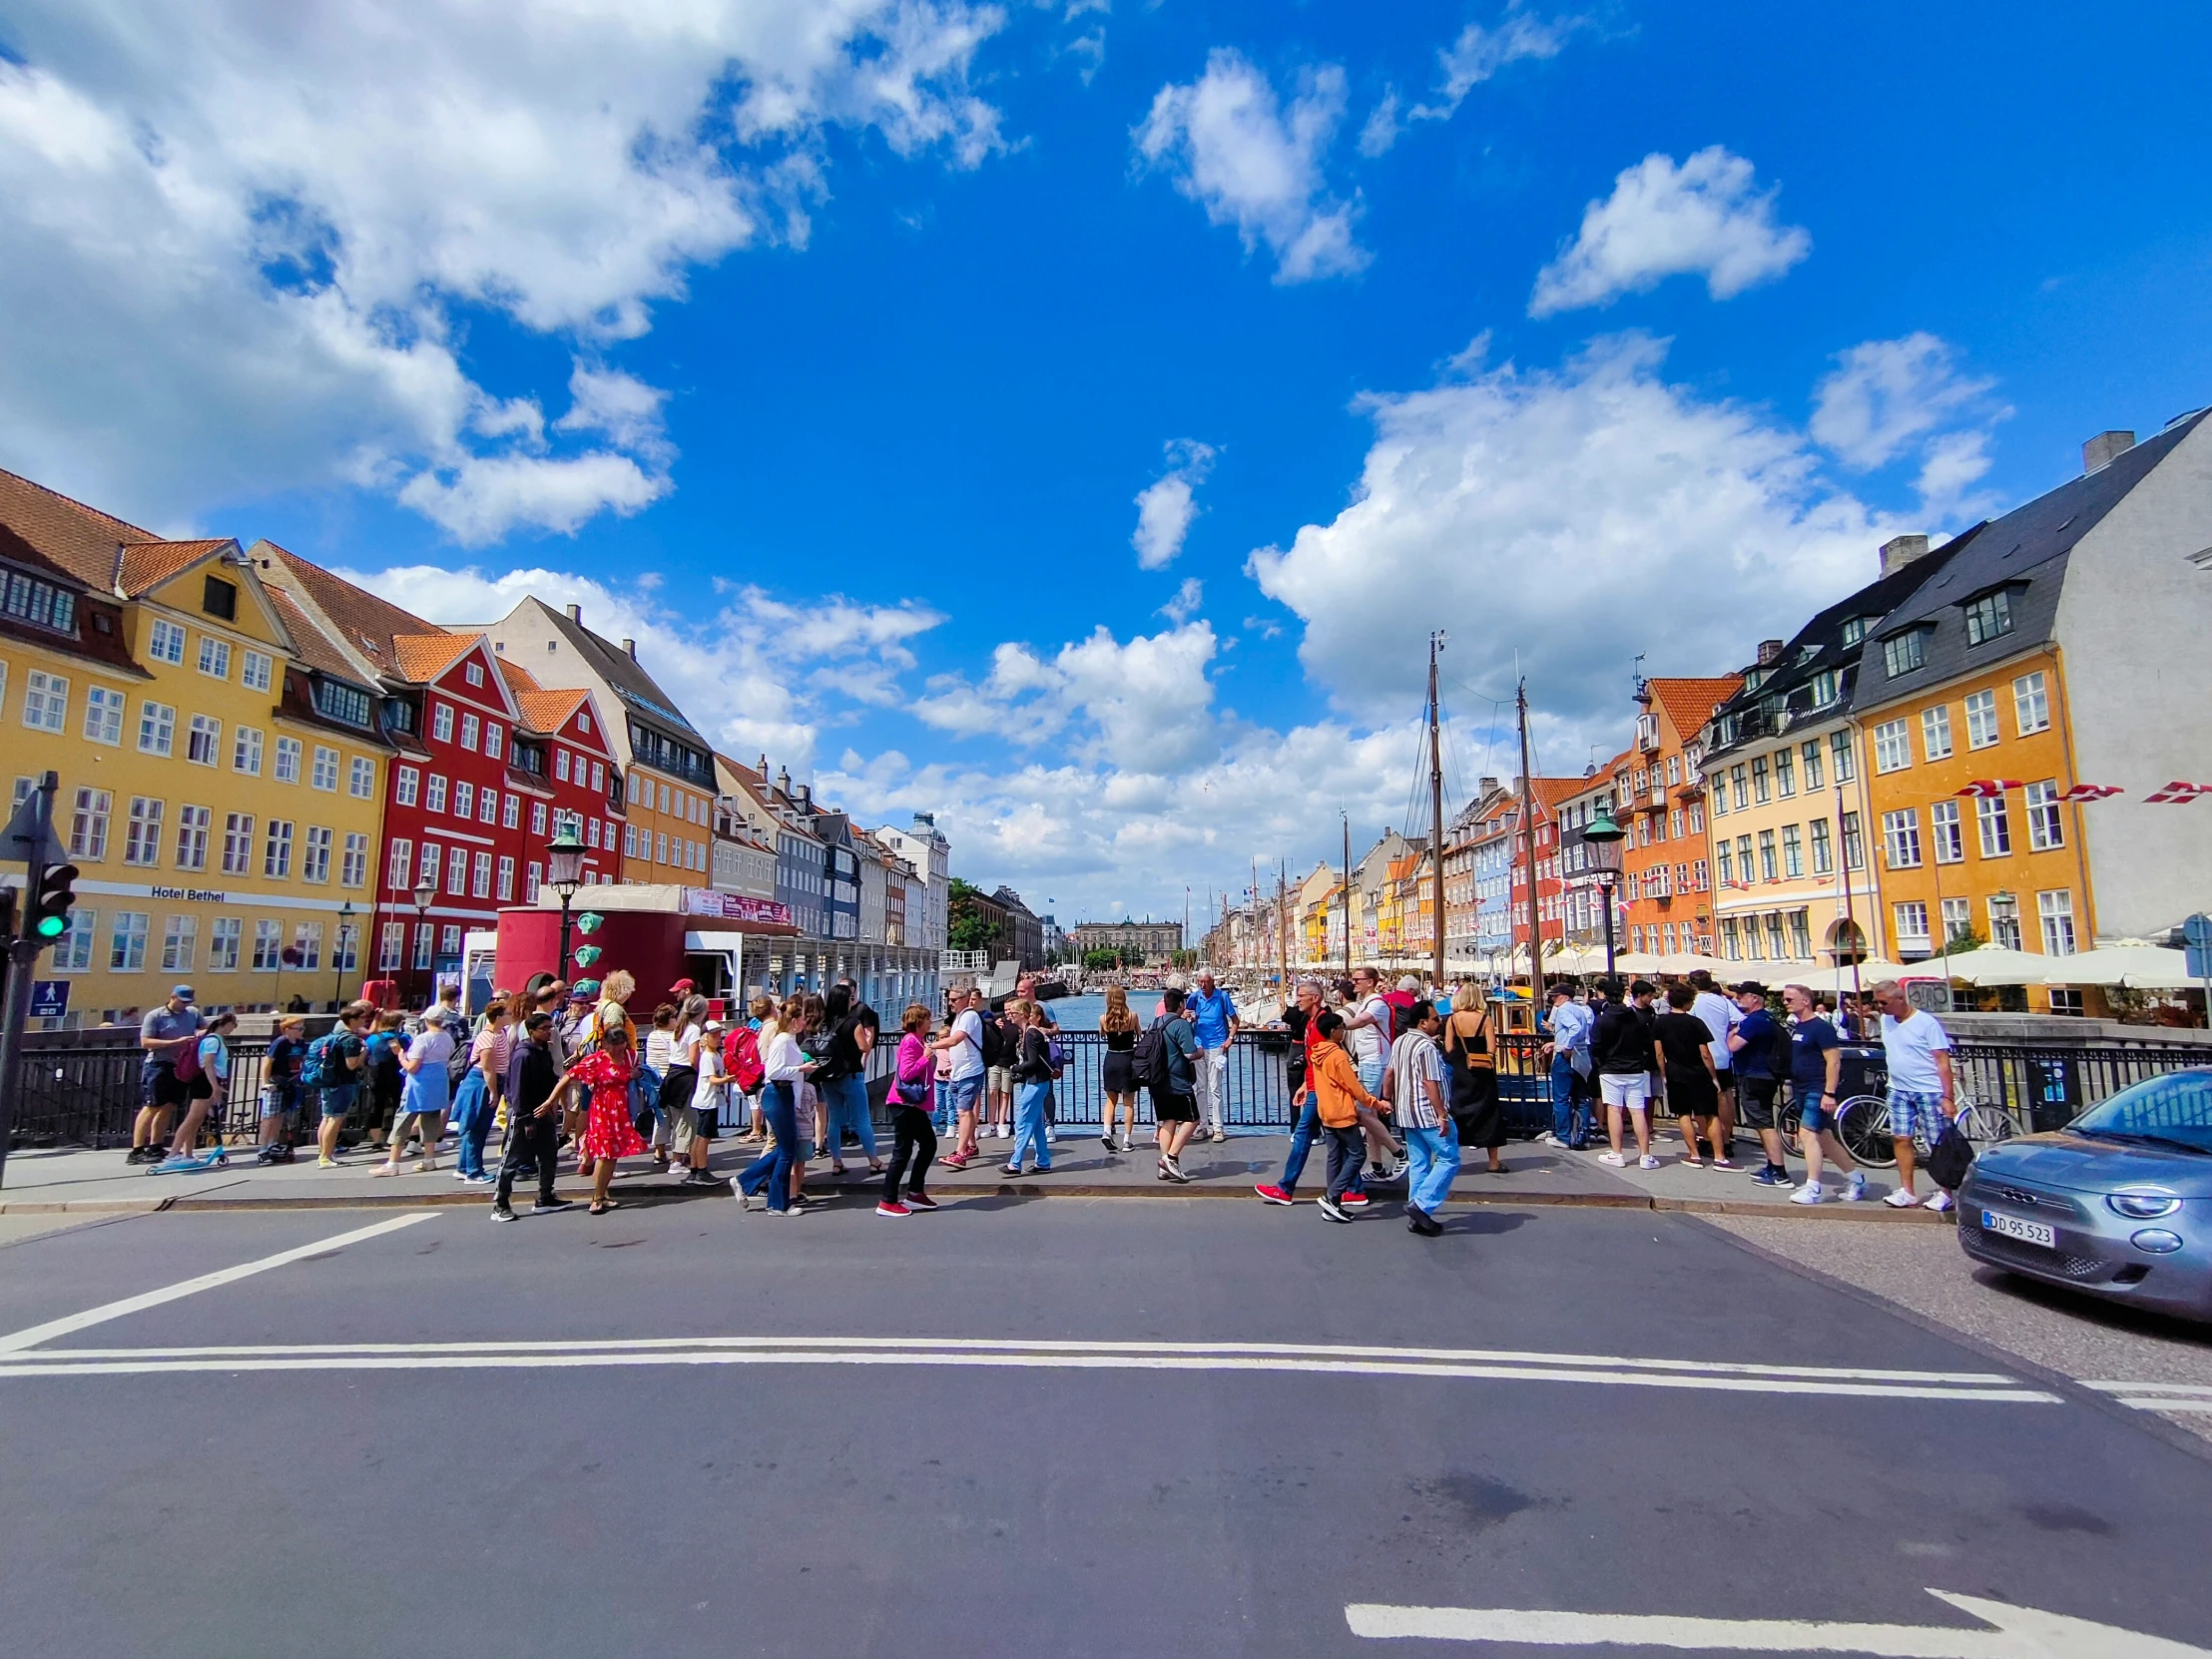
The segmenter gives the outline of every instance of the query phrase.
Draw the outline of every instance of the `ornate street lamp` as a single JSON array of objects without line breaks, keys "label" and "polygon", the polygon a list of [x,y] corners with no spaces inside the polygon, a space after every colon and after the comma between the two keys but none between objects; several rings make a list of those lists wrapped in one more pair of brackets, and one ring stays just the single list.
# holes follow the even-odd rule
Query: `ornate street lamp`
[{"label": "ornate street lamp", "polygon": [[585,846],[576,833],[572,820],[563,817],[557,833],[546,847],[548,882],[560,896],[559,952],[554,972],[557,979],[567,979],[571,932],[571,900],[581,881]]},{"label": "ornate street lamp", "polygon": [[[421,948],[426,936],[426,915],[436,896],[436,875],[434,869],[424,872],[417,880],[412,890],[412,900],[417,912],[417,953],[424,953]],[[425,1004],[431,998],[425,996]]]},{"label": "ornate street lamp", "polygon": [[1601,884],[1607,979],[1615,977],[1615,956],[1614,892],[1621,872],[1620,844],[1626,833],[1602,805],[1582,830],[1583,841],[1592,847],[1591,860]]},{"label": "ornate street lamp", "polygon": [[333,953],[333,1012],[341,1011],[343,1006],[342,991],[345,945],[356,913],[348,898],[341,905],[337,920],[337,933]]}]

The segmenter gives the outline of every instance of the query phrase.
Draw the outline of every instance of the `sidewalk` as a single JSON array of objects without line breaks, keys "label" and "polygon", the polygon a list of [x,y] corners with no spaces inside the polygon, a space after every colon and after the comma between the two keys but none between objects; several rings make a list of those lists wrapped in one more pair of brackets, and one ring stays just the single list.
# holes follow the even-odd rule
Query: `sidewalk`
[{"label": "sidewalk", "polygon": [[[490,1206],[490,1188],[461,1186],[448,1149],[435,1172],[378,1179],[370,1173],[379,1160],[364,1152],[349,1153],[338,1170],[318,1170],[310,1147],[303,1159],[285,1166],[261,1167],[249,1151],[222,1168],[173,1176],[125,1164],[123,1151],[31,1151],[9,1156],[0,1214],[344,1207]],[[1516,1141],[1502,1150],[1507,1172],[1490,1176],[1481,1152],[1473,1152],[1454,1185],[1451,1203],[1514,1206],[1572,1206],[1937,1225],[1947,1220],[1920,1209],[1894,1211],[1878,1201],[1894,1187],[1894,1170],[1871,1173],[1868,1202],[1798,1206],[1748,1180],[1749,1165],[1732,1172],[1686,1167],[1676,1146],[1663,1151],[1660,1170],[1615,1169],[1597,1162],[1597,1148],[1581,1153]],[[1190,1185],[1159,1182],[1151,1149],[1108,1155],[1095,1135],[1071,1130],[1056,1145],[1053,1172],[1008,1181],[999,1173],[1007,1141],[982,1142],[987,1154],[962,1171],[933,1167],[928,1188],[941,1199],[986,1195],[1240,1199],[1255,1202],[1253,1184],[1278,1178],[1290,1145],[1288,1134],[1236,1135],[1223,1144],[1194,1142],[1183,1161]],[[627,1202],[729,1202],[728,1189],[682,1188],[642,1158],[624,1164],[613,1191]],[[855,1148],[842,1178],[833,1177],[824,1160],[810,1165],[809,1194],[871,1201],[879,1186]],[[728,1177],[758,1155],[755,1144],[722,1141],[711,1160],[715,1173]],[[1326,1158],[1318,1146],[1302,1180],[1299,1197],[1308,1203],[1323,1190]],[[588,1185],[564,1167],[557,1186],[562,1197],[588,1198]],[[1403,1197],[1400,1183],[1378,1194],[1384,1201]],[[535,1184],[519,1183],[516,1198],[526,1204]]]}]

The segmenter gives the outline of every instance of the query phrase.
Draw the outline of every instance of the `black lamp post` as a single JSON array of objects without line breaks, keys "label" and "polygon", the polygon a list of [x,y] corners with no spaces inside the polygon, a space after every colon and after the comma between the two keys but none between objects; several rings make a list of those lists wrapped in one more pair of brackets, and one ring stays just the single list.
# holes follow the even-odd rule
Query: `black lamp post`
[{"label": "black lamp post", "polygon": [[342,903],[338,913],[337,932],[333,953],[333,1012],[341,1011],[343,1005],[342,988],[347,937],[356,912],[348,899]]},{"label": "black lamp post", "polygon": [[[417,913],[416,953],[427,954],[422,948],[426,938],[426,914],[436,896],[437,889],[435,871],[427,871],[419,877],[412,890],[412,900]],[[430,999],[426,994],[425,1003]]]},{"label": "black lamp post", "polygon": [[547,846],[548,882],[560,896],[559,952],[554,971],[556,979],[566,980],[571,938],[571,900],[581,882],[585,845],[576,834],[572,821],[564,817],[556,834]]},{"label": "black lamp post", "polygon": [[1614,978],[1616,950],[1614,912],[1614,892],[1621,868],[1619,844],[1627,833],[1613,819],[1607,809],[1600,807],[1582,832],[1583,841],[1593,848],[1591,857],[1601,885],[1607,978]]}]

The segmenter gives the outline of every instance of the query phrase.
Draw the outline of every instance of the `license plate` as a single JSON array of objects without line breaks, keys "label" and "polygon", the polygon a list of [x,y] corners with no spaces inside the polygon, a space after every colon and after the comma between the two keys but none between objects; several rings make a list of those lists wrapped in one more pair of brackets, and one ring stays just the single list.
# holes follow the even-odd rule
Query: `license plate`
[{"label": "license plate", "polygon": [[1984,1231],[2051,1249],[2056,1246],[2055,1229],[2049,1224],[2021,1219],[1983,1209],[1981,1213],[1981,1225]]}]

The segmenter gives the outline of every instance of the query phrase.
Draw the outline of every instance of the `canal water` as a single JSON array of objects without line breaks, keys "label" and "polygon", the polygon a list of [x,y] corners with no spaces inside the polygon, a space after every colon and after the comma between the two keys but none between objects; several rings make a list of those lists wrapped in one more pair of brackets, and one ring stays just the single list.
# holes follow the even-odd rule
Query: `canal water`
[{"label": "canal water", "polygon": [[[1052,999],[1042,1005],[1058,1025],[1069,1031],[1097,1031],[1106,1005],[1106,998],[1103,992]],[[1148,1025],[1159,1012],[1158,992],[1139,991],[1131,994],[1130,1005],[1142,1024]]]}]

